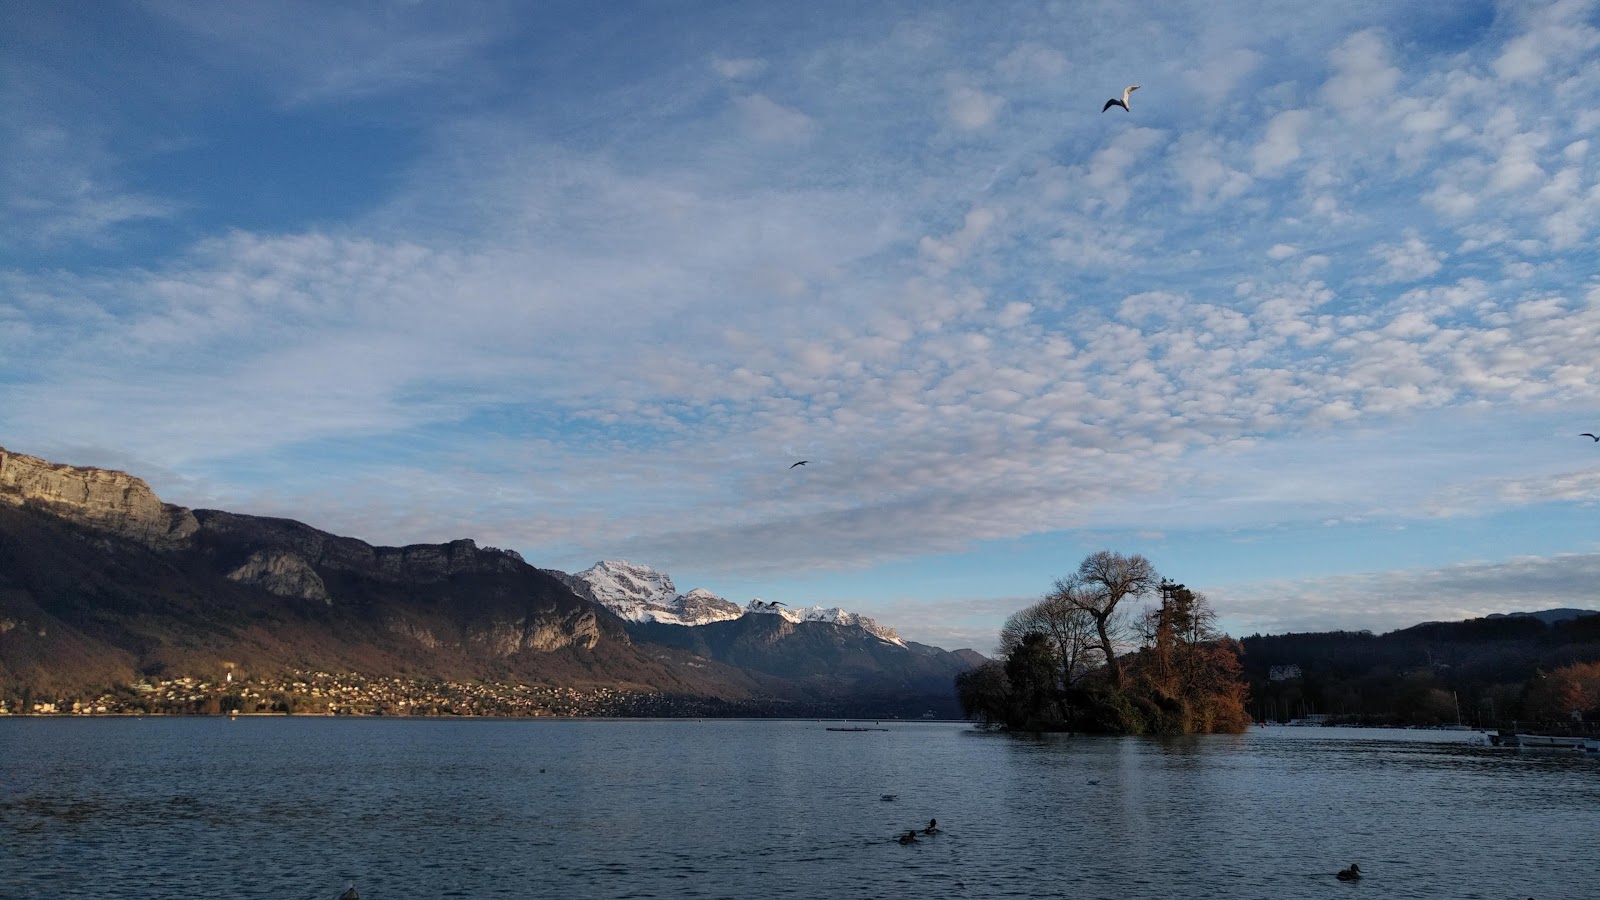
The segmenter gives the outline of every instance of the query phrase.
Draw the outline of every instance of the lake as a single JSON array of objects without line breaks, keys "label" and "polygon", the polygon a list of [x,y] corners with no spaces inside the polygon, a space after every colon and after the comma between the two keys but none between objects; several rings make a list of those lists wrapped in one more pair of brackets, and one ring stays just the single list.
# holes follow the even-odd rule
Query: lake
[{"label": "lake", "polygon": [[[0,898],[334,898],[353,882],[364,900],[450,897],[1227,898],[1592,898],[1600,896],[1600,763],[1596,754],[1505,750],[1472,745],[1475,733],[1272,727],[1242,735],[1176,739],[994,735],[957,723],[880,723],[888,731],[829,732],[841,722],[780,721],[428,720],[243,717],[0,720]],[[943,831],[907,847],[893,839],[934,816]],[[1357,883],[1338,883],[1333,874],[1354,861],[1367,877]]]}]

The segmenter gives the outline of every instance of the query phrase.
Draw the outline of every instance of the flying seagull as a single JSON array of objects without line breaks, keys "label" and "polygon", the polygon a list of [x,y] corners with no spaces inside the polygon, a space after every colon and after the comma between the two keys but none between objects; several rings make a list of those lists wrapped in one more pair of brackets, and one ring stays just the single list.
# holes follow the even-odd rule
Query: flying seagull
[{"label": "flying seagull", "polygon": [[1593,440],[1600,442],[1600,437],[1594,434],[1588,433],[1583,433],[1579,436],[1585,436],[1589,437]]},{"label": "flying seagull", "polygon": [[801,460],[791,465],[790,469],[800,466],[805,466],[810,460]]},{"label": "flying seagull", "polygon": [[1102,113],[1117,105],[1126,111],[1130,111],[1128,102],[1131,92],[1139,89],[1139,85],[1131,85],[1126,87],[1120,99],[1114,97],[1108,100],[1102,108]]}]

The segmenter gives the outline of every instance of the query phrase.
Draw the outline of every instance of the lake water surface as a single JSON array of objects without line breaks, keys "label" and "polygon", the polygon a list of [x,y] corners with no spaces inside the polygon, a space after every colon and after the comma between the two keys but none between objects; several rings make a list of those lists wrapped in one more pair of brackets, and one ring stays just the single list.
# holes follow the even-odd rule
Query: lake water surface
[{"label": "lake water surface", "polygon": [[[887,732],[828,732],[843,723],[780,721],[415,720],[246,718],[0,719],[0,898],[274,898],[332,900],[353,882],[364,900],[449,897],[1340,898],[1523,898],[1589,900],[1600,897],[1600,759],[1594,754],[1503,750],[1471,745],[1472,733],[1273,727],[1235,736],[1176,739],[1002,736],[951,723],[881,723]],[[904,847],[894,837],[934,817],[944,832]],[[1354,861],[1367,876],[1359,883],[1338,883],[1333,874]]]}]

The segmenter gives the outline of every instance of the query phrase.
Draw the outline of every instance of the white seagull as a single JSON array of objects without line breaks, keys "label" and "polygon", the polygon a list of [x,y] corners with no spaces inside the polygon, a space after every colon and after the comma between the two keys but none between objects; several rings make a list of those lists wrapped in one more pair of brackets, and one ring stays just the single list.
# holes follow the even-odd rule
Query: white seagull
[{"label": "white seagull", "polygon": [[1126,87],[1120,99],[1114,97],[1108,100],[1102,108],[1102,113],[1115,106],[1119,106],[1128,112],[1129,108],[1129,99],[1131,92],[1139,89],[1139,85],[1131,85]]}]

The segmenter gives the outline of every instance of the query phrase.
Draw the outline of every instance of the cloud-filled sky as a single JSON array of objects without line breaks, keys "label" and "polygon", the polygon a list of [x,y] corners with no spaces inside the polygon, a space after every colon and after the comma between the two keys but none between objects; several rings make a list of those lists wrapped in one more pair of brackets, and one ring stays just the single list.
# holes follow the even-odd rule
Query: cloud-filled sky
[{"label": "cloud-filled sky", "polygon": [[[1557,606],[1600,607],[1600,444],[1578,434],[1600,431],[1600,7],[1594,2],[1086,3],[218,3],[22,1],[0,6],[0,446],[57,460],[133,471],[172,503],[281,516],[386,545],[471,538],[571,572],[608,557],[642,562],[731,599],[846,606],[938,646],[992,649],[999,622],[1099,548],[1147,555],[1164,574],[1208,593],[1233,634],[1338,628],[1387,630],[1425,620]],[[1134,83],[1129,111],[1100,109]]]}]

